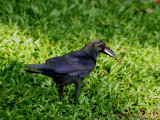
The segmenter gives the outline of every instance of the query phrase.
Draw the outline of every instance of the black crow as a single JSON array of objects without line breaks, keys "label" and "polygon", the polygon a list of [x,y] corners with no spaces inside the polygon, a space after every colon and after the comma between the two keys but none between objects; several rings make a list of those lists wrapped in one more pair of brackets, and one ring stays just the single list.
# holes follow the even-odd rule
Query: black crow
[{"label": "black crow", "polygon": [[59,88],[58,92],[60,96],[60,100],[62,100],[61,95],[62,95],[63,87],[72,83],[76,84],[75,85],[75,103],[76,101],[79,105],[78,96],[78,94],[83,80],[85,76],[89,75],[91,71],[95,68],[96,64],[96,61],[97,57],[100,53],[104,53],[114,58],[115,58],[121,63],[117,58],[115,53],[110,49],[107,47],[105,43],[100,40],[93,40],[87,44],[80,50],[79,50],[65,54],[66,55],[51,58],[47,60],[45,64],[30,64],[25,67],[28,68],[33,68],[36,70],[24,70],[30,73],[40,73],[48,76],[54,79],[52,80],[58,84],[59,84]]}]

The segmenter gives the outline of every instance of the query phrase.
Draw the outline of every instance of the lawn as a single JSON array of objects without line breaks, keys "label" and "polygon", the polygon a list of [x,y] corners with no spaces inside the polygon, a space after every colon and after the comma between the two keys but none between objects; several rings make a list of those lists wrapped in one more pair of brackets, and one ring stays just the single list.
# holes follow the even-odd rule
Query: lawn
[{"label": "lawn", "polygon": [[[93,119],[107,120],[122,119],[145,119],[149,118],[160,119],[160,13],[160,4],[152,0],[96,0],[17,0],[5,0],[0,2],[0,119],[5,120],[9,119],[16,120],[42,119],[47,120],[52,119],[56,120]],[[63,101],[59,102],[58,87],[49,77],[39,74],[29,74],[24,71],[26,64],[35,63],[43,63],[49,58],[62,55],[66,53],[80,49],[88,42],[95,39],[99,39],[105,42],[107,46],[111,48],[115,52],[117,56],[124,64],[120,66],[116,60],[108,56],[101,54],[98,58],[96,67],[92,73],[84,79],[79,95],[79,99],[80,105],[73,104],[74,85],[70,85],[64,88]],[[98,73],[103,70],[101,74]]]}]

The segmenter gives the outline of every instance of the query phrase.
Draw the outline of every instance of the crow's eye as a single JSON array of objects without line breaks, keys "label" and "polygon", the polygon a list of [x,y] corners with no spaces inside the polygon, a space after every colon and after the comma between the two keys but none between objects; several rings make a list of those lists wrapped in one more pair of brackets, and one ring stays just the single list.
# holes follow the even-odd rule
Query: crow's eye
[{"label": "crow's eye", "polygon": [[101,45],[103,49],[106,45],[102,43]]}]

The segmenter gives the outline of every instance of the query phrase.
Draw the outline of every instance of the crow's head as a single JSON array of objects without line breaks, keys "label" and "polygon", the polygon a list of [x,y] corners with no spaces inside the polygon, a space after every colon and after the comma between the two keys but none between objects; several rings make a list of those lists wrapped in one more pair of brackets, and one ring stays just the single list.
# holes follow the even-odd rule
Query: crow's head
[{"label": "crow's head", "polygon": [[122,64],[118,59],[116,56],[116,54],[109,48],[108,48],[104,42],[100,40],[94,40],[85,45],[85,47],[83,49],[89,54],[96,59],[97,57],[100,53],[104,53],[110,56],[111,57],[112,57],[118,60],[119,63]]}]

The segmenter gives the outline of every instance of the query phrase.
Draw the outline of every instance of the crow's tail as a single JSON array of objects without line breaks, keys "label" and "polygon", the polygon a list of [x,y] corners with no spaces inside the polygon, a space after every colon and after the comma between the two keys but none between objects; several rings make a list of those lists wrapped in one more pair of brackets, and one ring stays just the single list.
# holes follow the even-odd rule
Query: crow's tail
[{"label": "crow's tail", "polygon": [[43,71],[41,70],[25,70],[26,72],[31,73],[43,73]]},{"label": "crow's tail", "polygon": [[30,64],[25,66],[27,67],[25,68],[29,68],[42,69],[50,69],[48,68],[50,67],[45,64]]},{"label": "crow's tail", "polygon": [[37,69],[39,70],[25,70],[26,72],[31,73],[38,73],[46,75],[53,78],[53,77],[57,75],[58,74],[51,70],[41,70]]}]

